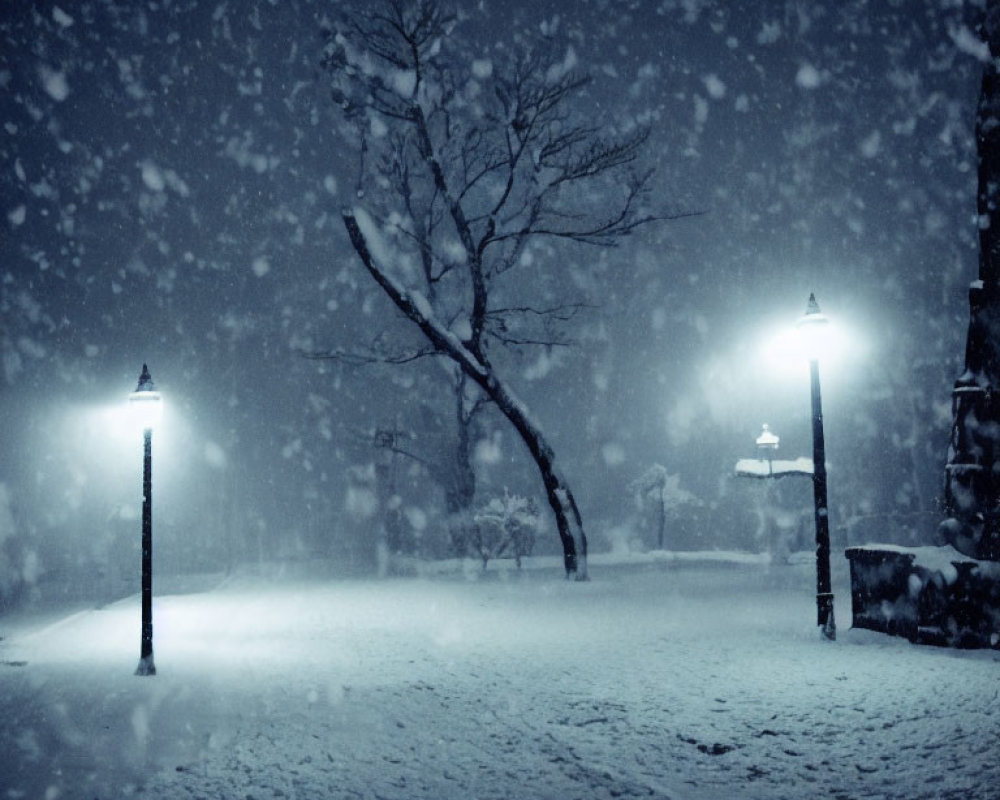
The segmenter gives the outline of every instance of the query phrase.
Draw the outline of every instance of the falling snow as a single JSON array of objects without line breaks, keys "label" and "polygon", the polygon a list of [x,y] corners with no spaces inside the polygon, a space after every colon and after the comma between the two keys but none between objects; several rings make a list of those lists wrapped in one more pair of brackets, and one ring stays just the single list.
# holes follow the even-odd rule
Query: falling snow
[{"label": "falling snow", "polygon": [[[324,35],[348,2],[8,3],[0,23],[0,519],[0,786],[2,797],[358,796],[363,797],[990,797],[996,786],[996,654],[939,651],[851,631],[846,547],[871,542],[918,548],[935,544],[951,421],[951,391],[960,368],[979,232],[994,223],[976,212],[975,105],[989,49],[977,36],[979,3],[786,2],[744,5],[711,0],[470,3],[427,52],[449,77],[437,87],[402,63],[381,75],[387,98],[455,98],[454,114],[431,119],[454,135],[440,163],[482,172],[462,200],[481,204],[480,235],[506,188],[469,132],[484,120],[500,120],[511,146],[523,133],[506,68],[520,41],[544,44],[547,83],[589,75],[568,113],[602,136],[649,136],[631,172],[652,177],[636,213],[677,217],[641,227],[606,249],[548,239],[511,245],[511,268],[492,275],[487,349],[474,357],[465,276],[474,250],[446,225],[455,197],[397,191],[414,176],[387,163],[380,185],[365,179],[399,131],[333,92]],[[576,497],[590,549],[591,582],[558,581],[560,542],[540,478],[516,430],[440,357],[370,279],[345,234],[343,209],[352,209],[377,262],[443,339],[507,377]],[[811,445],[808,366],[764,348],[793,327],[812,291],[844,337],[843,358],[821,361],[834,579],[842,637],[830,647],[814,638],[809,570],[794,555],[812,549],[812,493],[805,473]],[[145,361],[164,397],[164,418],[152,437],[157,656],[161,675],[134,679],[143,443],[123,412]],[[527,574],[517,576],[506,559],[462,561],[477,536],[475,514],[513,496],[534,504],[540,524]],[[795,468],[779,482],[738,477],[764,469],[754,443],[765,420],[781,437],[780,461]],[[428,199],[441,236],[432,253],[415,248],[415,208]],[[659,504],[633,490],[648,475],[658,476],[668,554],[657,543]],[[609,214],[625,183],[577,199]],[[684,563],[675,553],[741,554],[711,568]],[[355,50],[344,69],[374,70],[373,56]],[[552,151],[525,154],[540,182]]]}]

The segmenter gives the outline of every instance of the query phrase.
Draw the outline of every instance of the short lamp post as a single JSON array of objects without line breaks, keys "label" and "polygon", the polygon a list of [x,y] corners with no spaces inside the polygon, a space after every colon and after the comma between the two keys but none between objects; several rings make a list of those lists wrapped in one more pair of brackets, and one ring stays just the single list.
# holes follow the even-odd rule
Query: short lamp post
[{"label": "short lamp post", "polygon": [[773,478],[774,472],[774,468],[773,464],[774,456],[779,446],[780,438],[770,430],[769,424],[764,423],[762,429],[762,434],[755,439],[757,450],[762,460],[766,459],[768,463],[768,476]]},{"label": "short lamp post", "polygon": [[144,363],[136,391],[129,395],[130,406],[136,420],[143,431],[144,441],[141,558],[142,579],[141,586],[141,631],[140,660],[135,674],[142,676],[156,674],[153,656],[152,593],[152,486],[151,471],[152,453],[151,444],[153,428],[160,419],[162,404],[160,393],[155,390],[147,365]]},{"label": "short lamp post", "polygon": [[817,623],[824,637],[829,640],[836,640],[836,628],[834,616],[834,597],[831,586],[830,547],[824,434],[819,369],[819,351],[818,345],[830,321],[820,310],[814,294],[810,294],[805,315],[798,320],[797,327],[804,336],[810,364],[812,425],[813,439],[813,474],[817,577]]}]

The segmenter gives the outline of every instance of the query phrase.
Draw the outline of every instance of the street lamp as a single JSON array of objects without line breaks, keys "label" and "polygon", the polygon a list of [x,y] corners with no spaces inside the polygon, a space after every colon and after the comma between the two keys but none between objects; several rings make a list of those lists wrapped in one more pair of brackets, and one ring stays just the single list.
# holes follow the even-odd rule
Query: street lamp
[{"label": "street lamp", "polygon": [[761,435],[757,437],[755,441],[758,452],[761,455],[762,459],[766,458],[768,465],[768,476],[774,476],[773,460],[775,452],[778,450],[780,438],[770,430],[769,425],[765,423],[763,425]]},{"label": "street lamp", "polygon": [[780,438],[770,429],[769,425],[764,424],[761,433],[755,440],[758,458],[752,459],[738,459],[735,469],[737,477],[765,479],[776,479],[792,475],[813,475],[813,464],[811,459],[803,457],[792,459],[775,459],[774,456],[779,447]]},{"label": "street lamp", "polygon": [[153,657],[152,594],[152,527],[151,512],[152,508],[151,451],[152,430],[160,418],[162,410],[161,394],[156,391],[146,364],[144,362],[137,388],[129,397],[131,411],[144,434],[143,491],[141,557],[142,580],[141,587],[141,611],[142,615],[141,630],[140,660],[135,675],[156,675]]},{"label": "street lamp", "polygon": [[836,640],[836,629],[834,615],[834,596],[831,589],[830,548],[824,435],[819,370],[819,345],[829,325],[829,320],[820,310],[814,294],[810,294],[805,315],[798,320],[797,327],[802,334],[810,365],[813,448],[813,478],[816,539],[817,587],[817,623],[824,637],[830,640]]}]

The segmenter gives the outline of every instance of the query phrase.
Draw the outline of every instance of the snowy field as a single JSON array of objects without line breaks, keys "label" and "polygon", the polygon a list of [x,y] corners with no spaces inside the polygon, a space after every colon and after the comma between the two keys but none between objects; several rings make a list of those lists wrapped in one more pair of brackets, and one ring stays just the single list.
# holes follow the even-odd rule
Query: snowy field
[{"label": "snowy field", "polygon": [[849,631],[849,597],[843,574],[837,574],[839,641],[820,642],[814,627],[813,575],[809,567],[670,563],[618,566],[593,564],[591,583],[567,583],[549,569],[470,580],[457,575],[381,581],[236,577],[207,592],[155,598],[157,677],[134,678],[139,636],[138,598],[57,618],[0,622],[0,798],[397,798],[640,798],[982,798],[1000,798],[1000,653],[933,649],[862,631]]}]

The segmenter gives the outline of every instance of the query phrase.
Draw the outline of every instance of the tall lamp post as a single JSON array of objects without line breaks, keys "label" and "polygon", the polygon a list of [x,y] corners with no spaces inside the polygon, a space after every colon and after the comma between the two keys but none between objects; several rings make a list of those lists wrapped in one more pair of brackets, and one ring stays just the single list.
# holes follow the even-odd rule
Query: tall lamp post
[{"label": "tall lamp post", "polygon": [[141,560],[142,577],[141,588],[141,634],[140,659],[135,675],[156,675],[153,654],[152,593],[152,486],[151,471],[152,453],[151,444],[153,427],[159,420],[162,409],[161,396],[155,389],[147,366],[144,362],[137,388],[129,397],[130,406],[143,432],[144,440]]},{"label": "tall lamp post", "polygon": [[824,434],[820,383],[818,342],[829,323],[828,319],[820,310],[814,294],[810,294],[805,315],[798,320],[797,327],[803,333],[807,347],[810,366],[813,446],[813,478],[816,539],[817,587],[817,623],[824,637],[830,640],[836,640],[836,628],[834,616],[834,597],[831,586],[829,526],[827,495],[827,483]]}]

